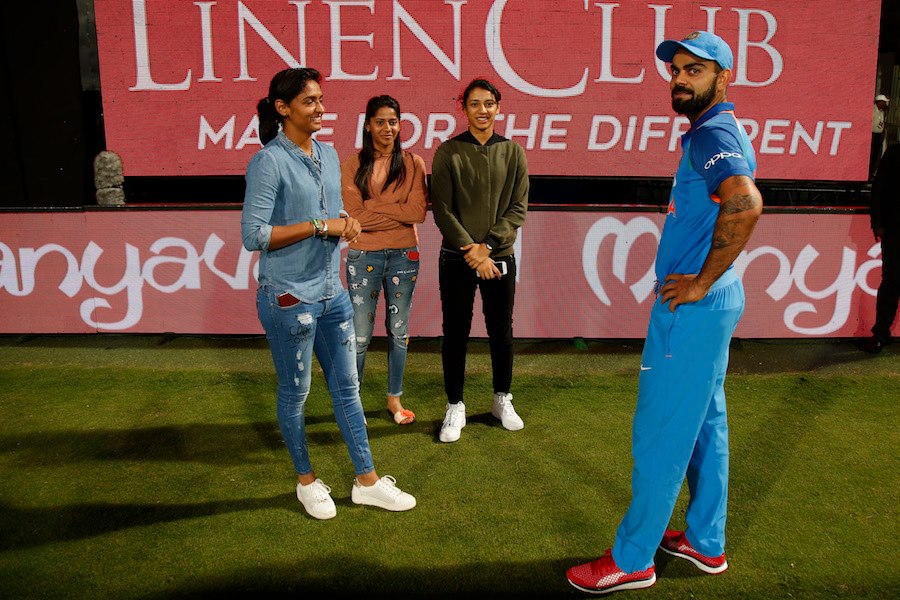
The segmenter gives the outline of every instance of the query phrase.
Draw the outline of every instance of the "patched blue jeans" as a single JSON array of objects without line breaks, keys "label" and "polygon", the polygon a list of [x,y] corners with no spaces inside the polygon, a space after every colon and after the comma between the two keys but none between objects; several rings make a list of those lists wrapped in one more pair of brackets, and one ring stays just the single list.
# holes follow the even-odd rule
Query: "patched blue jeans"
[{"label": "patched blue jeans", "polygon": [[298,301],[292,296],[279,304],[278,296],[282,291],[261,285],[257,293],[257,311],[269,344],[278,381],[277,396],[277,418],[282,435],[298,475],[312,473],[305,428],[304,406],[311,387],[311,372],[313,351],[324,372],[332,401],[335,418],[357,475],[370,473],[374,468],[359,391],[359,385],[355,361],[356,349],[352,318],[353,312],[349,297],[344,290],[331,299],[311,304]]},{"label": "patched blue jeans", "polygon": [[385,327],[389,342],[387,354],[388,380],[387,395],[400,396],[403,391],[403,377],[407,358],[408,334],[408,322],[419,269],[419,255],[416,247],[400,249],[386,249],[375,251],[348,250],[346,269],[347,283],[354,311],[354,322],[357,348],[356,357],[358,376],[362,380],[366,355],[373,333],[378,300],[383,289],[385,300]]}]

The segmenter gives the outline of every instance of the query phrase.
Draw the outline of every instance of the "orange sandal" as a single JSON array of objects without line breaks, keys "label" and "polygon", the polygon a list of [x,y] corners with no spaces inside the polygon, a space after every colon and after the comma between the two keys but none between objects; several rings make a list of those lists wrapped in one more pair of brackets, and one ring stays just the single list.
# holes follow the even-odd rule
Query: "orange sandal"
[{"label": "orange sandal", "polygon": [[393,418],[396,423],[400,425],[407,425],[412,424],[415,420],[415,415],[413,411],[406,409],[401,409],[393,414]]}]

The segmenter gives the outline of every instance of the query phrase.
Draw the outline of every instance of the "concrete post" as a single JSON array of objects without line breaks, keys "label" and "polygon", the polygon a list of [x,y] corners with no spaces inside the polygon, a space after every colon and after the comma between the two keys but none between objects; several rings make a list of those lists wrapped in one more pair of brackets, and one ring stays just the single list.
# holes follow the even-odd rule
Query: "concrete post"
[{"label": "concrete post", "polygon": [[125,197],[123,187],[124,179],[121,159],[116,153],[108,151],[101,151],[94,159],[94,178],[97,204],[101,206],[118,206],[125,205]]}]

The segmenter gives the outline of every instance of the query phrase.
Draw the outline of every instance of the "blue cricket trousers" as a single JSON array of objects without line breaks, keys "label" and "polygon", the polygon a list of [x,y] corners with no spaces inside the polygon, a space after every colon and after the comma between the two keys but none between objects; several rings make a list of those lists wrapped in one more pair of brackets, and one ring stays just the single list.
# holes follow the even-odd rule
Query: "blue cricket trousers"
[{"label": "blue cricket trousers", "polygon": [[712,287],[705,298],[695,303],[679,305],[673,314],[659,299],[654,303],[642,357],[637,405],[633,423],[632,440],[633,466],[631,503],[618,528],[611,556],[625,573],[649,568],[668,524],[685,477],[688,482],[690,497],[686,516],[688,540],[697,551],[709,556],[720,556],[724,551],[728,474],[728,443],[724,382],[727,369],[730,339],[743,313],[745,290],[732,269],[728,269]]}]

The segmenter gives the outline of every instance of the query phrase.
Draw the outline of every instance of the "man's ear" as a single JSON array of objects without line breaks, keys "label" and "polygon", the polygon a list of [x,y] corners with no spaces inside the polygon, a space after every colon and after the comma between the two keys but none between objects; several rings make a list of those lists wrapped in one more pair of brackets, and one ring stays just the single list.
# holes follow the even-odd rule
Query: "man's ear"
[{"label": "man's ear", "polygon": [[730,82],[732,75],[732,69],[724,69],[717,74],[717,89],[724,90]]}]

